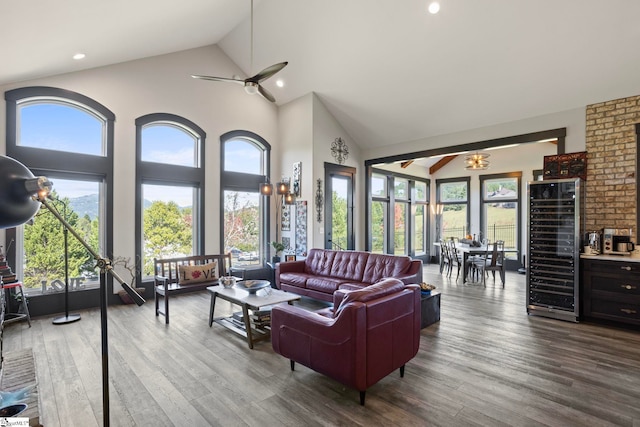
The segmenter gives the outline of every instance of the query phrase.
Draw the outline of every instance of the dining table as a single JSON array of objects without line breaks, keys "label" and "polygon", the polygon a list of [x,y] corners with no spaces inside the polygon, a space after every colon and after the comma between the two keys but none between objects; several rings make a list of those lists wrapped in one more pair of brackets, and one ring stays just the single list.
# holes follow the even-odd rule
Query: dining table
[{"label": "dining table", "polygon": [[[466,267],[468,258],[471,256],[484,255],[487,253],[487,245],[473,246],[468,244],[460,243],[456,243],[456,248],[458,252],[462,253],[462,263],[463,279],[463,283],[467,283],[467,269]],[[433,244],[439,247],[441,243],[437,242]]]},{"label": "dining table", "polygon": [[472,246],[467,244],[457,244],[456,247],[457,250],[462,253],[463,257],[462,261],[463,277],[463,283],[467,283],[467,261],[469,256],[486,255],[487,251],[487,245],[476,246]]}]

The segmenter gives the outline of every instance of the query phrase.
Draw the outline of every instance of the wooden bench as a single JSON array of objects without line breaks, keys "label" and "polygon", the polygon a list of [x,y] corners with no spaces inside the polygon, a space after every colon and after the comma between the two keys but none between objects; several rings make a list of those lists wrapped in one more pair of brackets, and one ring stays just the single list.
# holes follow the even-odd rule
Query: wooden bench
[{"label": "wooden bench", "polygon": [[[154,269],[155,273],[154,280],[155,304],[156,316],[165,315],[165,323],[169,325],[169,303],[170,295],[199,291],[218,284],[218,278],[222,276],[239,275],[242,279],[244,274],[243,270],[232,269],[231,263],[232,259],[230,253],[226,254],[190,256],[166,259],[154,259]],[[161,297],[164,302],[162,311],[160,305]],[[202,266],[207,266],[207,268],[198,268]],[[214,268],[213,263],[217,264]]]}]

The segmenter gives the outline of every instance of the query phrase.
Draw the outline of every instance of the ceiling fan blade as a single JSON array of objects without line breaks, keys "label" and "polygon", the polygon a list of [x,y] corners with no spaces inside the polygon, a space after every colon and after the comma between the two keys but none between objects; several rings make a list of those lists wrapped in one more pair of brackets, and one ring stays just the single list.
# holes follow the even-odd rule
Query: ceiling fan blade
[{"label": "ceiling fan blade", "polygon": [[272,76],[284,68],[289,62],[280,62],[282,63],[275,64],[271,66],[264,69],[255,75],[247,79],[247,81],[251,81],[259,83],[264,80]]},{"label": "ceiling fan blade", "polygon": [[275,103],[276,101],[273,95],[260,85],[258,85],[258,90],[261,95],[268,100]]},{"label": "ceiling fan blade", "polygon": [[212,76],[196,75],[192,75],[192,78],[212,81],[233,82],[235,83],[244,84],[244,80],[242,80],[231,78],[216,77]]}]

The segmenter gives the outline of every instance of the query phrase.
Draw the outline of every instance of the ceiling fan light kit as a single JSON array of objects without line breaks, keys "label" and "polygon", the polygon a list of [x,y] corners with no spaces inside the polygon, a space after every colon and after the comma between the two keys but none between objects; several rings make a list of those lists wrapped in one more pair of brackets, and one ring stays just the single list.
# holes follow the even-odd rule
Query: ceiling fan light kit
[{"label": "ceiling fan light kit", "polygon": [[[202,75],[192,75],[192,78],[205,80],[237,83],[243,85],[246,93],[252,95],[259,93],[266,99],[272,102],[276,102],[275,97],[260,84],[262,82],[271,77],[284,68],[289,63],[285,61],[268,67],[251,77],[244,79],[239,78],[235,76],[231,78],[218,77]],[[251,2],[251,33],[250,37],[251,41],[250,56],[250,73],[253,68],[253,0]]]},{"label": "ceiling fan light kit", "polygon": [[245,82],[245,84],[244,88],[246,93],[252,95],[256,95],[254,94],[258,93],[258,84],[253,82]]},{"label": "ceiling fan light kit", "polygon": [[476,152],[476,153],[465,156],[465,170],[485,170],[489,168],[489,162],[487,159],[491,155],[484,153]]}]

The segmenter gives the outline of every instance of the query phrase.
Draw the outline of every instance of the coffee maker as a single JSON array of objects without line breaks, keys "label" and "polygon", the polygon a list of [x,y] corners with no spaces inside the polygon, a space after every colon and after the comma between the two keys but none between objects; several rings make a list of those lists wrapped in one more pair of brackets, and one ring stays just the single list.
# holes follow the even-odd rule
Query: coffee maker
[{"label": "coffee maker", "polygon": [[602,245],[601,247],[602,239],[602,235],[600,231],[590,231],[586,233],[585,240],[585,246],[589,245],[590,254],[600,254],[602,250]]},{"label": "coffee maker", "polygon": [[621,255],[630,255],[630,251],[633,246],[631,242],[631,228],[604,228],[602,231],[602,254]]}]

